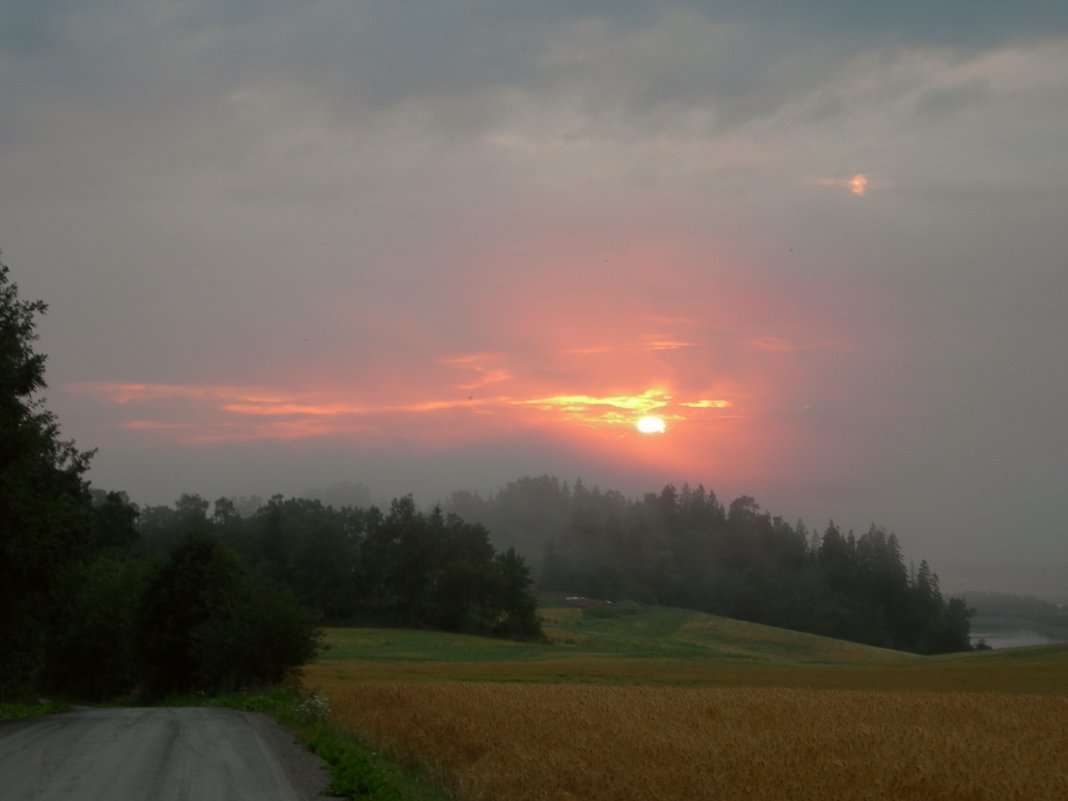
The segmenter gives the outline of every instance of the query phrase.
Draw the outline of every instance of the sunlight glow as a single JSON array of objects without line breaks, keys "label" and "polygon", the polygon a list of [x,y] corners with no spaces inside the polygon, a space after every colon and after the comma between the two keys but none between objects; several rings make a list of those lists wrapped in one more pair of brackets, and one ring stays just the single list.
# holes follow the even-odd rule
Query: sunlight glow
[{"label": "sunlight glow", "polygon": [[819,183],[824,186],[839,188],[844,189],[859,197],[864,197],[872,187],[878,184],[873,184],[868,174],[862,173],[857,173],[848,178],[827,178],[819,179]]},{"label": "sunlight glow", "polygon": [[681,406],[690,408],[707,409],[711,408],[718,409],[725,409],[731,406],[730,402],[723,400],[710,400],[706,399],[690,402],[684,402],[677,404]]},{"label": "sunlight glow", "polygon": [[637,421],[635,425],[638,431],[644,434],[663,434],[666,430],[666,426],[665,422],[662,418],[655,416],[644,416]]},{"label": "sunlight glow", "polygon": [[673,397],[665,391],[658,389],[650,389],[638,396],[601,396],[579,395],[560,395],[524,401],[521,403],[546,408],[556,408],[574,412],[602,406],[641,412],[646,412],[666,405]]}]

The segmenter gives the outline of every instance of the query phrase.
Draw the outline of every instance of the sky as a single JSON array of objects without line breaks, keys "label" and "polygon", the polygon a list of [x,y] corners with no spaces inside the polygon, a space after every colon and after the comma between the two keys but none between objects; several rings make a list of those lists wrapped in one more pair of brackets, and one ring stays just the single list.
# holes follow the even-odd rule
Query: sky
[{"label": "sky", "polygon": [[[461,488],[489,494],[513,479],[546,473],[635,495],[686,482],[711,489],[725,502],[746,494],[783,519],[866,531],[872,521],[898,534],[907,558],[929,560],[947,590],[994,589],[1068,599],[1068,347],[1068,5],[1059,0],[857,3],[844,0],[699,2],[223,0],[0,0],[0,249],[23,298],[48,302],[37,348],[47,354],[47,405],[81,448],[98,448],[89,477],[95,487],[126,490],[139,504],[171,504],[180,494],[289,496],[351,480],[381,499],[410,493],[427,506]],[[639,432],[640,417],[662,420],[664,432]]]}]

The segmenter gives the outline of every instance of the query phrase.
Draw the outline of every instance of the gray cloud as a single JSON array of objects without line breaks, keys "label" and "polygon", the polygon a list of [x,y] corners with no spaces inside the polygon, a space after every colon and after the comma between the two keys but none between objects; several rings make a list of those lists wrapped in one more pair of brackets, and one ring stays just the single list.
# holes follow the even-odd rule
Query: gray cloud
[{"label": "gray cloud", "polygon": [[[1008,558],[1007,528],[1037,561],[1067,560],[1057,510],[1068,454],[1062,357],[1068,179],[1067,7],[1062,3],[490,3],[0,2],[0,245],[26,295],[50,301],[40,341],[49,358],[50,401],[78,441],[100,446],[97,480],[162,502],[182,492],[299,492],[315,481],[362,480],[375,492],[438,493],[466,480],[484,489],[516,472],[558,472],[599,482],[705,481],[722,494],[750,492],[773,511],[819,524],[831,514],[860,529],[874,519],[898,530],[909,550],[946,565],[963,550],[986,565]],[[100,408],[63,390],[68,383],[115,381],[281,386],[294,396],[307,387],[357,395],[444,370],[439,359],[474,353],[508,354],[496,368],[555,382],[579,371],[545,354],[655,339],[695,344],[659,354],[656,380],[697,376],[710,393],[736,381],[767,425],[749,432],[767,458],[766,475],[709,459],[702,475],[585,459],[581,448],[529,435],[439,447],[277,442],[159,452],[121,424],[125,410]],[[848,189],[856,175],[867,176],[863,198]]]},{"label": "gray cloud", "polygon": [[975,79],[954,86],[934,88],[925,91],[916,99],[916,108],[919,113],[939,116],[953,113],[987,101],[991,98],[991,91],[988,82],[981,80]]},{"label": "gray cloud", "polygon": [[682,107],[709,109],[723,126],[768,114],[797,92],[809,92],[855,55],[876,46],[898,48],[949,45],[967,50],[1004,44],[1022,36],[1051,36],[1064,29],[1067,13],[1059,3],[861,4],[850,3],[632,4],[368,3],[355,8],[329,3],[139,3],[115,1],[101,4],[6,2],[3,9],[12,80],[6,88],[27,87],[103,115],[152,114],[157,123],[184,130],[182,117],[228,114],[228,98],[241,89],[300,96],[346,124],[365,123],[368,116],[409,108],[431,116],[437,127],[465,134],[494,123],[503,95],[577,97],[590,114],[655,117],[658,110]]}]

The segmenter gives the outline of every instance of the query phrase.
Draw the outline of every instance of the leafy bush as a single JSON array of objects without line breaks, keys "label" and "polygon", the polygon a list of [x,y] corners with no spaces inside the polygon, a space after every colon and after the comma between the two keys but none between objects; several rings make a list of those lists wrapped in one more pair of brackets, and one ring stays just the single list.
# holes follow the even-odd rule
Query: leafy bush
[{"label": "leafy bush", "polygon": [[287,672],[311,660],[319,649],[314,617],[302,608],[288,589],[262,576],[246,574],[235,588],[228,605],[194,628],[191,634],[191,649],[198,685],[217,691],[281,682]]},{"label": "leafy bush", "polygon": [[146,689],[151,696],[194,690],[214,692],[277,682],[286,673],[312,658],[318,649],[318,633],[312,616],[298,605],[291,594],[266,579],[252,574],[235,553],[211,536],[193,535],[180,544],[150,579],[141,605],[141,623]]}]

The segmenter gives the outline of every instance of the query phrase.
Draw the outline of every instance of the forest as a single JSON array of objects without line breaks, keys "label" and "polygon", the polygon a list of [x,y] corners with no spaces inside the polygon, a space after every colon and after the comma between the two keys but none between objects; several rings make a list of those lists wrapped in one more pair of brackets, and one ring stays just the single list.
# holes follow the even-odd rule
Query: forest
[{"label": "forest", "polygon": [[183,494],[173,506],[135,507],[122,494],[96,494],[97,510],[109,509],[108,517],[136,520],[131,533],[132,551],[142,557],[162,557],[189,534],[208,536],[239,554],[255,571],[286,587],[306,609],[312,609],[324,623],[424,627],[481,634],[527,637],[540,636],[529,568],[512,547],[500,553],[491,545],[488,529],[434,509],[428,513],[418,510],[411,495],[393,500],[385,513],[376,506],[334,508],[316,500],[275,496],[247,516],[240,515],[233,499],[219,498],[212,505],[197,495]]},{"label": "forest", "polygon": [[637,499],[548,476],[519,478],[487,498],[461,490],[427,514],[418,511],[411,496],[394,500],[385,514],[374,505],[331,507],[316,499],[274,497],[261,505],[249,499],[218,498],[213,505],[196,495],[183,495],[173,507],[150,506],[139,511],[139,551],[147,556],[164,553],[189,531],[210,533],[295,594],[299,601],[331,623],[410,626],[536,637],[536,612],[527,589],[532,581],[526,563],[537,566],[536,588],[592,598],[681,607],[889,648],[929,654],[968,650],[971,611],[963,599],[943,596],[937,575],[924,559],[916,567],[905,560],[896,535],[874,524],[860,537],[829,522],[822,531],[810,531],[801,520],[792,525],[764,511],[752,497],[742,495],[725,506],[704,486],[667,487]]},{"label": "forest", "polygon": [[970,611],[963,599],[943,597],[937,575],[924,560],[916,567],[907,564],[896,535],[874,525],[859,537],[830,523],[819,533],[799,521],[793,526],[763,510],[753,498],[744,495],[725,506],[703,486],[666,487],[637,499],[548,476],[519,478],[487,498],[461,491],[428,513],[418,511],[411,496],[394,500],[385,514],[375,506],[330,506],[317,499],[273,497],[258,507],[247,499],[220,498],[212,504],[195,495],[183,495],[174,506],[148,506],[138,512],[138,550],[146,556],[162,555],[188,532],[211,534],[296,595],[300,602],[330,623],[410,626],[526,636],[537,635],[536,611],[525,589],[532,583],[527,563],[538,567],[534,582],[539,591],[558,591],[591,598],[681,607],[879,646],[922,653],[968,650]]},{"label": "forest", "polygon": [[821,531],[810,531],[801,520],[793,525],[761,509],[753,497],[741,496],[725,506],[704,486],[667,487],[632,501],[616,491],[589,489],[579,480],[572,487],[552,475],[515,480],[488,499],[466,492],[455,493],[446,506],[466,519],[480,521],[496,534],[498,544],[530,555],[541,553],[538,588],[611,600],[624,599],[686,608],[874,645],[928,654],[968,650],[971,612],[963,599],[943,596],[937,575],[924,559],[915,567],[906,561],[896,536],[873,524],[865,533],[843,532],[832,521]]}]

